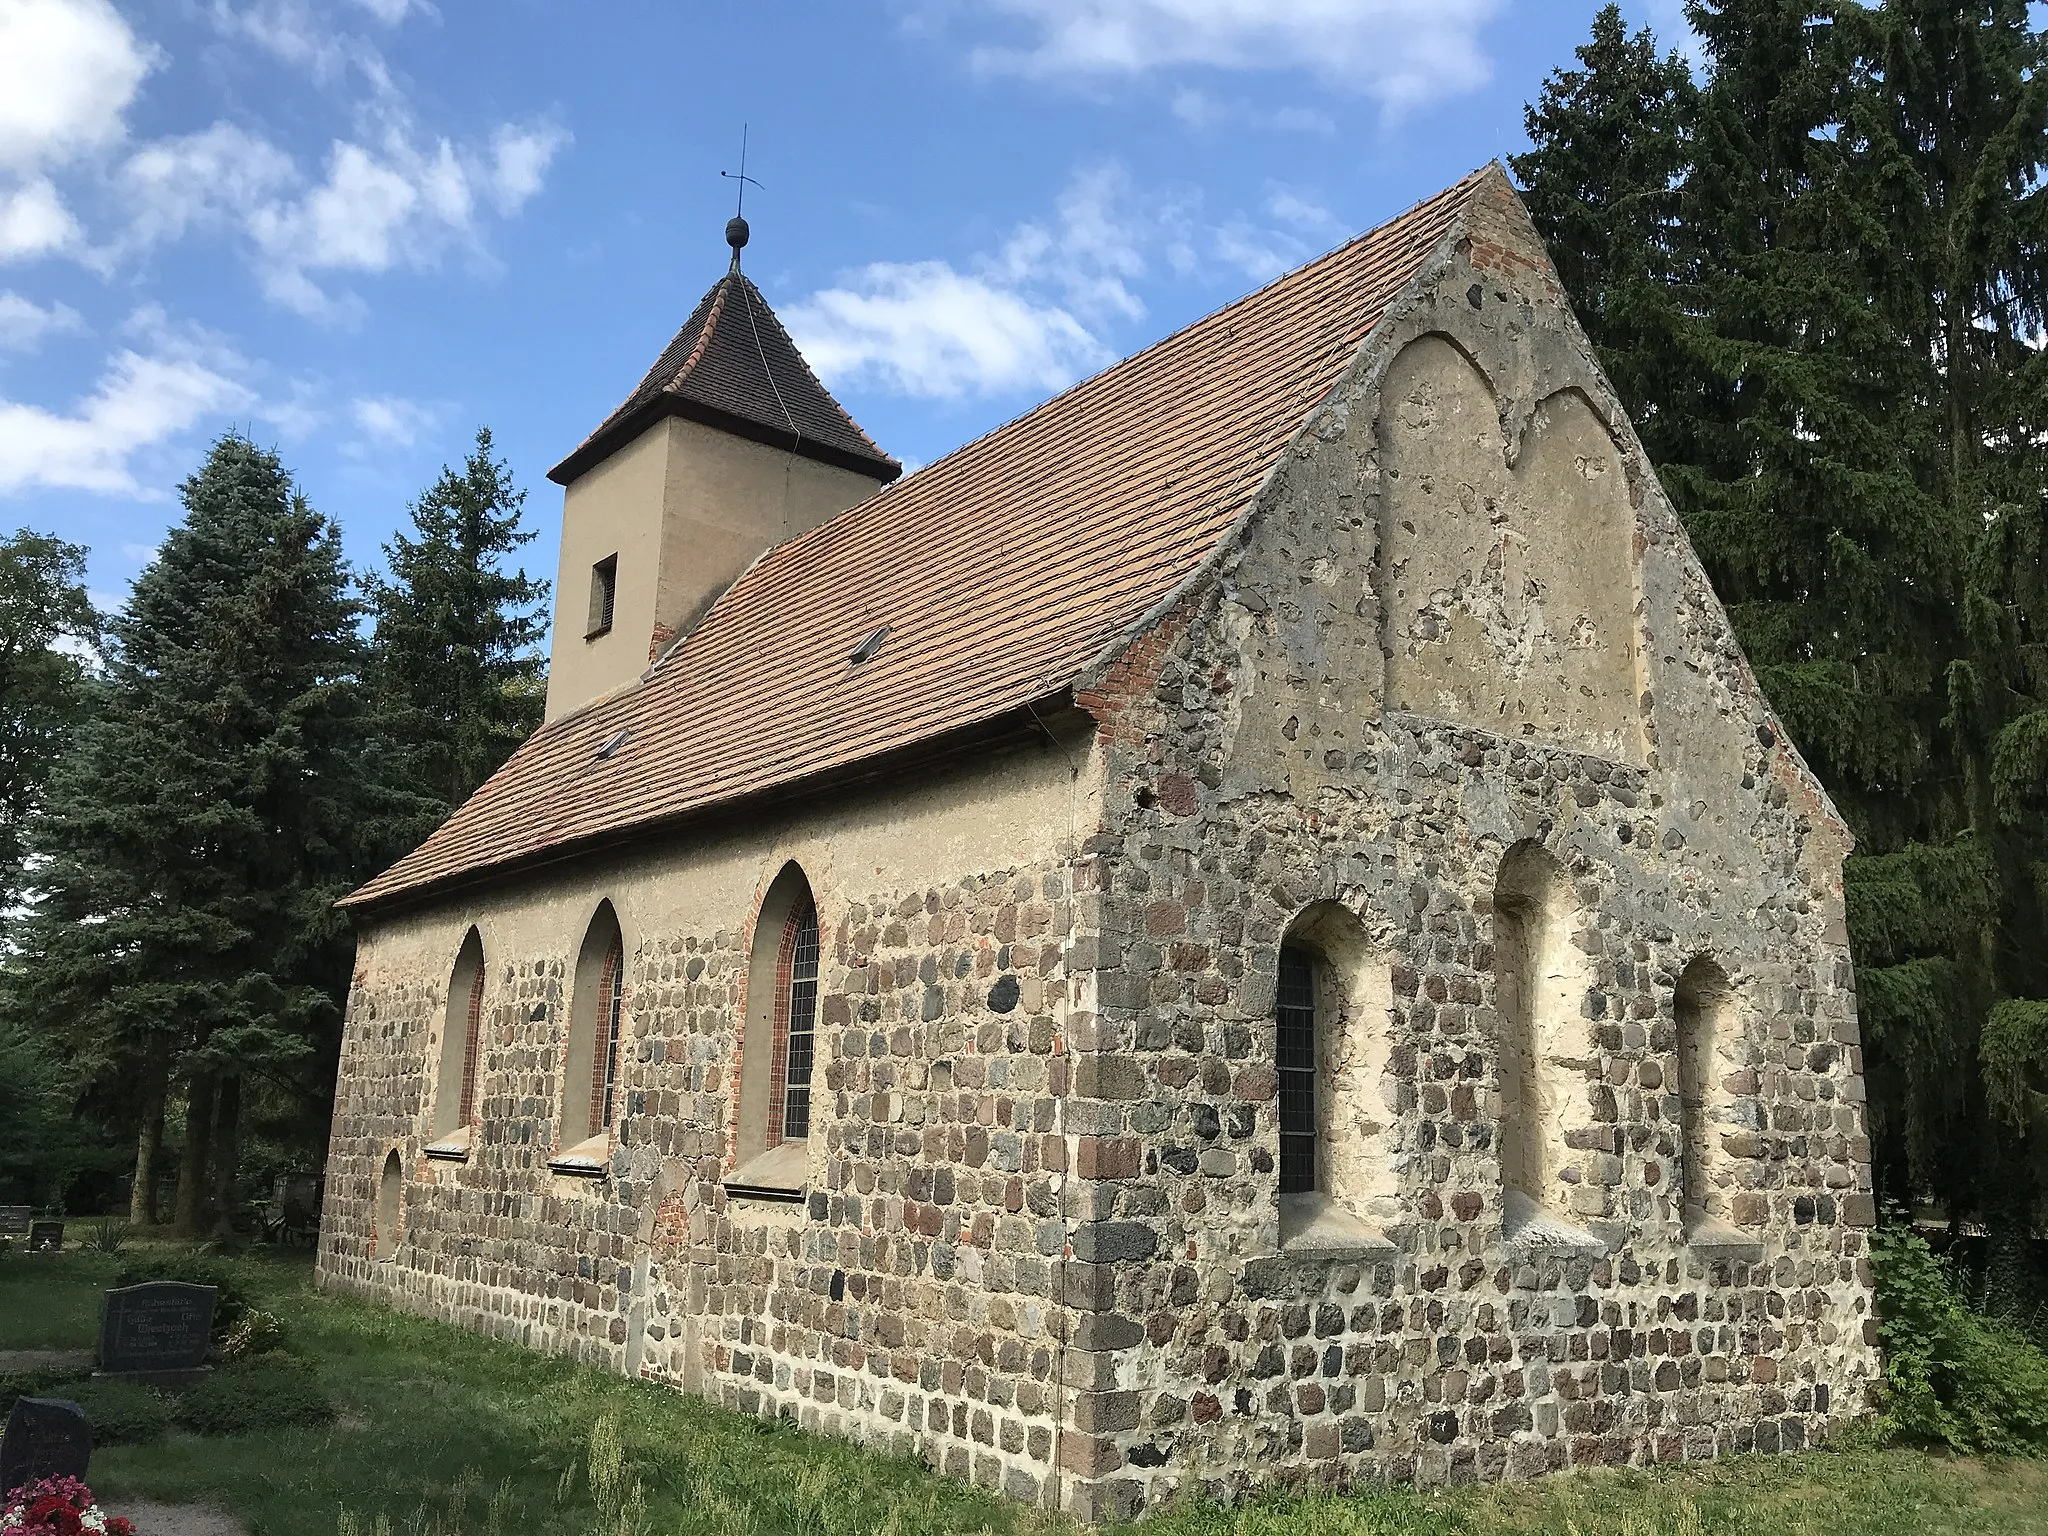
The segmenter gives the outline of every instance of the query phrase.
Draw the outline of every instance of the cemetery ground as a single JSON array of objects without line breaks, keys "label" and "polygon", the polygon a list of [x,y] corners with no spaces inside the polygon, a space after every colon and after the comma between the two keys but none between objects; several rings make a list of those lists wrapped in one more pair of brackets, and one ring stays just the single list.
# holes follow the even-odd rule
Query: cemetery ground
[{"label": "cemetery ground", "polygon": [[[1072,1536],[1065,1523],[937,1477],[918,1464],[739,1416],[671,1391],[313,1290],[307,1257],[256,1253],[230,1261],[230,1273],[251,1304],[278,1318],[285,1350],[304,1365],[333,1410],[326,1423],[199,1435],[173,1425],[148,1442],[95,1449],[89,1481],[114,1508],[189,1504],[231,1513],[252,1536],[382,1535],[451,1536],[645,1532],[650,1536],[910,1536],[986,1532],[1001,1536]],[[1147,1536],[1780,1536],[2048,1536],[2048,1463],[1978,1463],[1896,1447],[1880,1449],[1865,1440],[1825,1450],[1666,1471],[1577,1474],[1503,1487],[1268,1500],[1228,1511],[1191,1503],[1155,1513],[1139,1529]],[[0,1378],[38,1360],[20,1351],[90,1351],[96,1339],[101,1294],[127,1262],[171,1249],[132,1243],[118,1255],[90,1251],[0,1256]]]}]

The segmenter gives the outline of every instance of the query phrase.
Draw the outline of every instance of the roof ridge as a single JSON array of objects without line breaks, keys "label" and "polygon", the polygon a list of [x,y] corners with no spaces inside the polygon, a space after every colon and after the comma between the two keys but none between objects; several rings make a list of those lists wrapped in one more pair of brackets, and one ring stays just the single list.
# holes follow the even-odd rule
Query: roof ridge
[{"label": "roof ridge", "polygon": [[677,388],[688,376],[707,350],[713,333],[723,315],[730,277],[730,272],[715,285],[712,300],[690,351],[664,388]]},{"label": "roof ridge", "polygon": [[[775,555],[792,553],[807,543],[824,540],[884,500],[1017,425],[1047,411],[1067,397],[1136,366],[1160,349],[1179,342],[1232,310],[1244,306],[1292,280],[1303,279],[1345,253],[1426,208],[1454,198],[1499,165],[1495,160],[1472,169],[1450,186],[1417,201],[1399,213],[1336,244],[1319,255],[1214,308],[1163,337],[1043,399],[813,527],[800,532],[760,553],[713,601],[713,609]],[[688,635],[679,636],[649,667],[648,678],[684,650]],[[1248,466],[1226,491],[1226,495],[1253,477],[1253,466]],[[702,627],[702,619],[689,633]]]},{"label": "roof ridge", "polygon": [[[1062,391],[813,529],[764,551],[651,667],[625,687],[542,728],[425,843],[348,898],[349,907],[368,906],[548,857],[757,793],[769,793],[989,722],[1088,675],[1104,652],[1212,566],[1318,408],[1415,281],[1459,235],[1490,165]],[[729,389],[746,358],[713,337],[699,366],[711,384]],[[846,658],[861,628],[886,621],[895,635],[857,667]],[[607,758],[598,749],[624,726],[632,745]],[[775,353],[784,387],[800,376]]]},{"label": "roof ridge", "polygon": [[1308,273],[1433,204],[1446,200],[1499,165],[1491,160],[1462,176],[1457,182],[1329,248],[1260,285],[1222,303],[1136,351],[1114,361],[1097,372],[1077,380],[947,452],[939,458],[906,475],[838,516],[842,517],[942,465],[1013,426],[1045,410],[1070,395],[1130,367],[1157,350],[1179,341],[1229,311]]}]

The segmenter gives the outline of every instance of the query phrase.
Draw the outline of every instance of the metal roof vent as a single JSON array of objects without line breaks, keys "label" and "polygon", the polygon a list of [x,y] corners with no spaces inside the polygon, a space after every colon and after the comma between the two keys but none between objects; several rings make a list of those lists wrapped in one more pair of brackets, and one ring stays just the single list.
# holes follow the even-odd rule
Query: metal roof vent
[{"label": "metal roof vent", "polygon": [[891,632],[890,626],[885,624],[872,632],[850,653],[849,660],[852,665],[858,666],[871,660],[880,650]]},{"label": "metal roof vent", "polygon": [[608,761],[620,751],[631,736],[631,728],[622,728],[610,736],[595,750],[594,757],[596,761]]}]

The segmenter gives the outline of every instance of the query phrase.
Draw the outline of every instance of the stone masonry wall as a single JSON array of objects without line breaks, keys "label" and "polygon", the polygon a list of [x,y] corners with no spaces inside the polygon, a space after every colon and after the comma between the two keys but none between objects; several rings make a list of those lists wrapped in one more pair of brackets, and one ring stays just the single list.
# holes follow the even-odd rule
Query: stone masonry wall
[{"label": "stone masonry wall", "polygon": [[[1708,586],[1559,297],[1517,207],[1478,215],[1466,241],[1422,280],[1268,486],[1243,538],[1083,700],[1104,722],[1109,809],[1077,920],[1073,1126],[1092,1228],[1077,1233],[1072,1295],[1078,1306],[1066,1505],[1085,1519],[1126,1515],[1194,1483],[1225,1496],[1278,1481],[1462,1480],[1801,1447],[1864,1407],[1877,1367],[1865,1240],[1872,1214],[1857,1026],[1839,883],[1848,837],[1763,704]],[[1386,708],[1387,660],[1399,644],[1376,595],[1399,587],[1381,560],[1390,523],[1410,550],[1442,529],[1413,512],[1486,482],[1446,431],[1421,435],[1441,452],[1392,481],[1381,454],[1387,411],[1435,399],[1381,400],[1378,388],[1408,343],[1424,337],[1498,396],[1482,422],[1510,465],[1542,458],[1530,437],[1571,416],[1539,407],[1572,390],[1579,434],[1548,459],[1587,481],[1592,502],[1469,500],[1507,549],[1517,518],[1619,543],[1636,588],[1594,612],[1523,613],[1514,587],[1463,663],[1499,671],[1457,700],[1504,699],[1502,732]],[[1349,1246],[1290,1242],[1279,1218],[1273,1012],[1277,949],[1294,922],[1340,905],[1386,970],[1392,1004],[1345,1027],[1388,1031],[1378,1155],[1397,1188],[1393,1215]],[[1493,884],[1505,853],[1538,844],[1562,865],[1573,909],[1563,918],[1584,979],[1568,1050],[1548,1064],[1569,1132],[1539,1220],[1508,1209],[1502,1178]],[[1683,1215],[1673,996],[1680,971],[1708,955],[1733,981],[1711,1110],[1733,1229],[1689,1229]],[[1556,689],[1540,672],[1559,638],[1597,625],[1609,659],[1566,658],[1557,674],[1575,682],[1640,669],[1627,693]],[[1640,693],[1639,719],[1622,720],[1610,701]]]},{"label": "stone masonry wall", "polygon": [[[1066,1087],[1064,954],[1072,915],[1064,841],[1071,807],[1092,812],[1063,752],[1051,747],[899,797],[746,830],[681,857],[656,853],[374,926],[363,936],[345,1036],[319,1266],[321,1283],[540,1348],[681,1385],[736,1408],[882,1444],[1025,1500],[1048,1498],[1060,1398],[1056,1349],[1066,1330],[1057,1274],[1069,1240],[1061,1201],[1068,1154],[1058,1106]],[[790,857],[809,875],[824,935],[808,1201],[793,1206],[727,1196],[753,909]],[[627,945],[619,1127],[604,1179],[552,1174],[574,957],[599,899],[613,902]],[[423,1144],[449,976],[470,924],[478,925],[489,970],[475,1144],[466,1163],[427,1159]],[[407,1166],[402,1233],[391,1258],[373,1250],[372,1209],[382,1159],[395,1146]],[[934,874],[949,863],[1023,852],[1030,861]]]}]

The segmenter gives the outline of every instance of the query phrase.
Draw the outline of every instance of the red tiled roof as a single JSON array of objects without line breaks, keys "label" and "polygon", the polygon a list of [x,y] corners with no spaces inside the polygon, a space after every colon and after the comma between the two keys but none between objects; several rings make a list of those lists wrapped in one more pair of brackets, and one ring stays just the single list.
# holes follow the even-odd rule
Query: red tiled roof
[{"label": "red tiled roof", "polygon": [[[761,557],[639,684],[546,725],[421,847],[347,899],[362,906],[634,831],[996,719],[1064,689],[1123,632],[1173,592],[1218,543],[1314,407],[1337,381],[1384,310],[1446,237],[1491,168],[1147,349]],[[882,624],[890,633],[873,659],[853,666],[848,654]],[[624,730],[625,744],[600,761],[597,748]]]},{"label": "red tiled roof", "polygon": [[901,465],[881,451],[816,378],[760,292],[735,264],[706,294],[636,389],[580,446],[548,474],[563,486],[642,432],[659,415],[674,412],[888,482],[900,475]]}]

